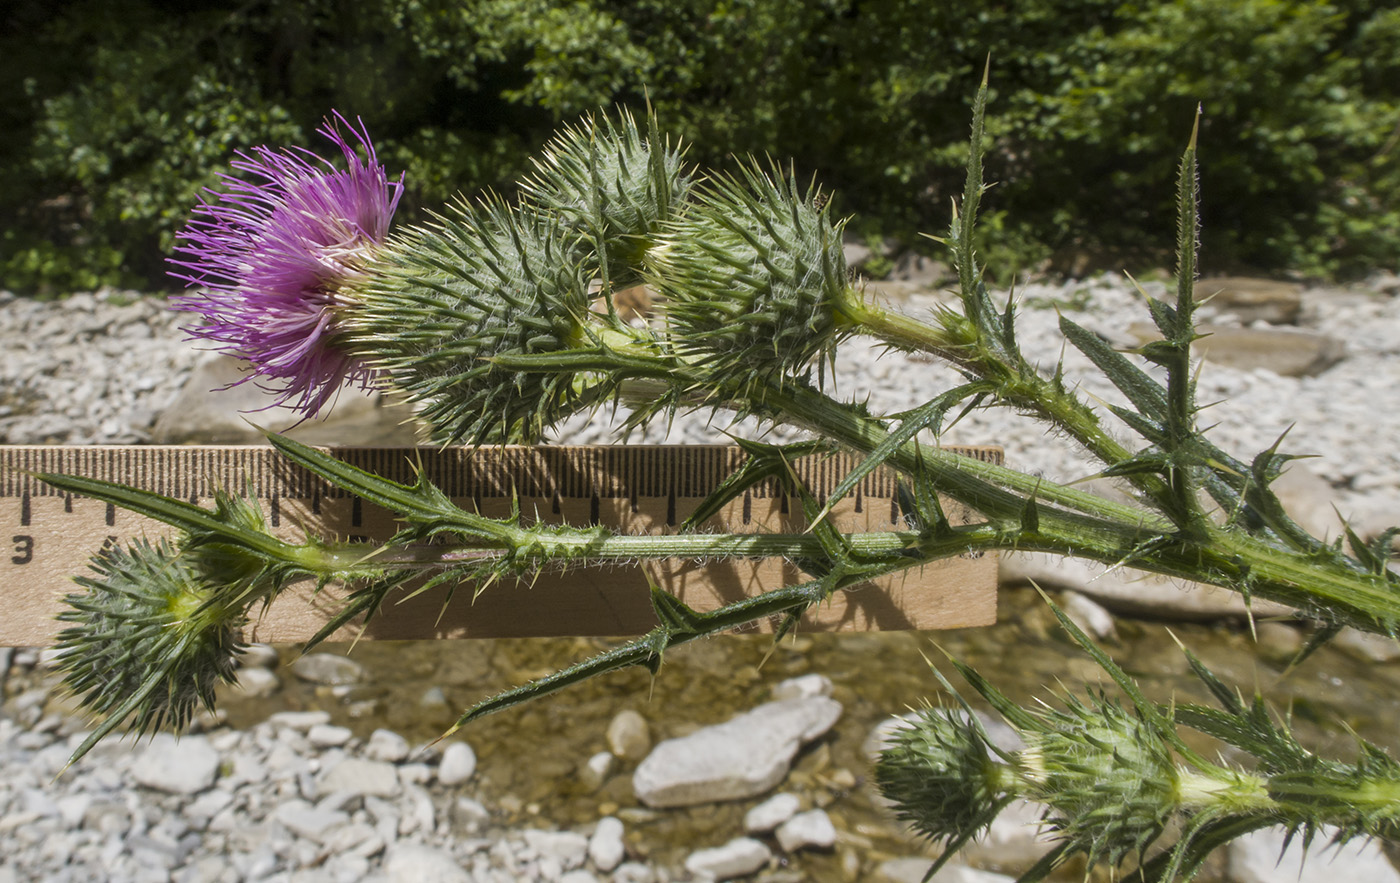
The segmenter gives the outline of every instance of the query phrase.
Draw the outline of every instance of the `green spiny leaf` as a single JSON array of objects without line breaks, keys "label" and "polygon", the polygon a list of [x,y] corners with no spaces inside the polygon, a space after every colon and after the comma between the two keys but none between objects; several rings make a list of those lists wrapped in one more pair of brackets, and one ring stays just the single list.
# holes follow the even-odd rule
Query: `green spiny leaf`
[{"label": "green spiny leaf", "polygon": [[1097,335],[1062,316],[1059,323],[1062,332],[1072,345],[1085,354],[1146,418],[1158,421],[1165,421],[1167,413],[1167,395],[1162,386]]}]

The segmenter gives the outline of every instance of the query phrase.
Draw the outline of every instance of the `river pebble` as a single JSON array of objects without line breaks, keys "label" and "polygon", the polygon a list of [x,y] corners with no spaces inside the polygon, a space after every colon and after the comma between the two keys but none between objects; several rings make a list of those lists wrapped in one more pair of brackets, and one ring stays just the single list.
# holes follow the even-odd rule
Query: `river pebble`
[{"label": "river pebble", "polygon": [[609,748],[615,756],[625,761],[637,762],[643,759],[651,749],[652,741],[649,725],[644,717],[634,710],[624,709],[616,714],[609,723],[606,733]]},{"label": "river pebble", "polygon": [[795,815],[800,807],[800,799],[794,794],[784,792],[776,794],[748,810],[744,818],[744,828],[747,833],[756,835],[769,833]]},{"label": "river pebble", "polygon": [[687,870],[703,879],[722,881],[752,874],[767,864],[772,857],[772,852],[764,843],[751,838],[737,838],[719,847],[697,850],[687,857],[685,864]]},{"label": "river pebble", "polygon": [[295,660],[290,667],[292,672],[296,677],[312,683],[333,686],[347,686],[356,684],[364,679],[363,665],[348,657],[327,653],[313,653],[301,657]]},{"label": "river pebble", "polygon": [[651,807],[671,807],[756,796],[770,790],[783,779],[798,748],[825,733],[841,717],[842,705],[824,696],[767,703],[724,722],[657,745],[642,763],[632,778],[636,798]]},{"label": "river pebble", "polygon": [[391,763],[400,763],[408,757],[410,751],[410,747],[406,739],[393,731],[381,728],[374,731],[371,735],[365,750],[365,755],[371,759]]},{"label": "river pebble", "polygon": [[476,769],[477,761],[475,753],[469,744],[459,741],[449,744],[444,750],[437,770],[437,780],[446,786],[459,785],[471,779]]},{"label": "river pebble", "polygon": [[1331,844],[1336,829],[1324,828],[1317,833],[1310,848],[1305,847],[1302,835],[1290,837],[1283,828],[1275,827],[1250,833],[1231,842],[1226,849],[1230,874],[1235,883],[1269,883],[1286,879],[1295,883],[1334,883],[1340,879],[1351,883],[1400,883],[1400,873],[1390,863],[1377,843],[1359,840],[1338,846]]},{"label": "river pebble", "polygon": [[815,809],[795,815],[780,825],[775,832],[777,841],[785,852],[792,853],[802,849],[831,849],[836,843],[837,833],[829,815],[821,809]]},{"label": "river pebble", "polygon": [[587,849],[589,858],[598,870],[605,873],[613,870],[620,864],[625,856],[624,825],[618,818],[608,816],[599,820],[589,840]]},{"label": "river pebble", "polygon": [[152,737],[149,745],[138,755],[132,768],[132,777],[139,785],[176,794],[194,794],[213,786],[221,761],[220,755],[204,736],[190,735],[179,738],[166,733],[159,733]]}]

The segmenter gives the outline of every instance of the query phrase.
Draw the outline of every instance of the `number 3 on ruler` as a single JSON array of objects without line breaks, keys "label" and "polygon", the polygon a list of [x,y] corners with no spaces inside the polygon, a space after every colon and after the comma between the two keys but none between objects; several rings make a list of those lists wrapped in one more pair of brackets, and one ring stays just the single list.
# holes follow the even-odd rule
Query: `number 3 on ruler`
[{"label": "number 3 on ruler", "polygon": [[34,541],[32,536],[26,535],[17,535],[12,537],[12,540],[16,554],[11,557],[11,562],[16,565],[23,565],[29,563],[33,557],[33,551]]}]

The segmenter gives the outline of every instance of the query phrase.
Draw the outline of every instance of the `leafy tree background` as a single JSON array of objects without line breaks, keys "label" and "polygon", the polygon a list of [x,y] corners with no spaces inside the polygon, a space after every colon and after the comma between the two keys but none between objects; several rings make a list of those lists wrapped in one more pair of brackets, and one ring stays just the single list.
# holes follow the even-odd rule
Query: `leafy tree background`
[{"label": "leafy tree background", "polygon": [[665,129],[691,143],[689,159],[722,167],[735,154],[770,154],[823,181],[860,232],[918,242],[917,232],[942,233],[961,180],[970,101],[989,53],[993,69],[988,258],[1021,268],[1052,258],[1064,267],[1083,255],[1110,266],[1166,263],[1171,245],[1172,177],[1197,103],[1201,101],[1205,267],[1343,277],[1400,265],[1400,13],[1381,2],[1033,0],[998,4],[951,4],[906,0],[641,0],[637,2],[508,0],[10,0],[0,12],[0,287],[41,296],[107,285],[168,289],[163,260],[199,189],[214,183],[233,151],[261,144],[314,146],[317,123],[332,109],[364,119],[389,169],[408,171],[408,216],[485,187],[506,188],[557,125],[619,103],[641,110],[649,100]]}]

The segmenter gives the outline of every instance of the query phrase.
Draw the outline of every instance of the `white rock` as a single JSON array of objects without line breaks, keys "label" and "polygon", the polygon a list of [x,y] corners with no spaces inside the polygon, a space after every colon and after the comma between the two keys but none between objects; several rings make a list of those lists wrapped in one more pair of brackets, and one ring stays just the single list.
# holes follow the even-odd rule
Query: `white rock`
[{"label": "white rock", "polygon": [[1252,610],[1257,617],[1286,616],[1293,613],[1291,607],[1255,598],[1248,607],[1239,593],[1213,586],[1179,580],[1126,567],[1109,568],[1098,563],[1034,552],[1017,552],[1001,555],[999,581],[1004,585],[1035,584],[1080,592],[1111,611],[1132,615],[1165,615],[1184,620],[1213,620],[1245,616]]},{"label": "white rock", "polygon": [[383,728],[373,731],[364,752],[369,759],[392,763],[398,763],[408,758],[410,747],[406,739],[399,734]]},{"label": "white rock", "polygon": [[565,870],[580,867],[588,856],[589,839],[581,834],[575,832],[526,829],[522,834],[527,845],[539,855],[556,859]]},{"label": "white rock", "polygon": [[189,736],[179,739],[164,733],[157,733],[133,765],[131,775],[137,783],[146,787],[177,794],[194,794],[205,790],[212,786],[217,776],[221,758],[205,736]]},{"label": "white rock", "polygon": [[491,812],[481,803],[471,797],[461,796],[453,803],[452,811],[454,818],[470,830],[479,829],[482,824],[489,820]]},{"label": "white rock", "polygon": [[1048,833],[1042,833],[1040,826],[1041,810],[1034,804],[1019,800],[1011,803],[996,817],[983,835],[967,844],[958,857],[969,865],[994,867],[1021,870],[1027,869],[1053,848],[1054,844]]},{"label": "white rock", "polygon": [[263,643],[254,643],[245,646],[243,652],[239,657],[239,665],[244,668],[274,668],[278,666],[280,661],[279,653],[273,646]]},{"label": "white rock", "polygon": [[639,862],[624,862],[614,871],[612,877],[613,883],[656,883],[656,874],[650,867]]},{"label": "white rock", "polygon": [[1063,610],[1072,622],[1092,637],[1102,640],[1116,637],[1116,626],[1112,614],[1101,605],[1081,593],[1072,591],[1065,593],[1063,600]]},{"label": "white rock", "polygon": [[1333,640],[1334,644],[1349,653],[1365,661],[1371,662],[1386,663],[1400,659],[1400,641],[1383,635],[1364,632],[1347,626],[1341,630]]},{"label": "white rock", "polygon": [[1235,883],[1272,883],[1285,880],[1294,883],[1400,883],[1400,873],[1387,859],[1377,844],[1358,839],[1337,847],[1327,846],[1336,831],[1327,827],[1320,831],[1311,850],[1304,851],[1301,837],[1294,837],[1285,851],[1285,829],[1276,827],[1253,832],[1231,842],[1226,849],[1230,876]]},{"label": "white rock", "polygon": [[598,883],[598,878],[592,873],[585,869],[579,869],[568,871],[558,878],[559,883]]},{"label": "white rock", "polygon": [[397,843],[387,849],[383,863],[383,875],[388,883],[473,883],[472,875],[462,867],[450,853],[424,845],[409,843]]},{"label": "white rock", "polygon": [[281,686],[280,680],[275,673],[265,668],[251,667],[238,669],[236,677],[236,688],[249,697],[262,698],[269,696],[276,692]]},{"label": "white rock", "polygon": [[185,806],[183,810],[183,815],[197,825],[202,825],[234,802],[234,794],[220,787],[205,792]]},{"label": "white rock", "polygon": [[322,842],[329,853],[352,853],[366,858],[384,850],[386,844],[373,827],[361,822],[353,822],[329,831]]},{"label": "white rock", "polygon": [[601,787],[612,774],[617,764],[618,757],[609,751],[600,751],[589,757],[579,771],[580,781],[588,791],[594,791]]},{"label": "white rock", "polygon": [[294,675],[301,679],[312,683],[333,686],[353,685],[361,682],[364,678],[364,668],[360,663],[343,656],[327,653],[314,653],[297,658],[290,667]]},{"label": "white rock", "polygon": [[636,762],[644,758],[652,746],[649,726],[645,718],[634,710],[626,709],[617,713],[610,722],[606,732],[606,738],[610,749],[615,756],[627,761]]},{"label": "white rock", "polygon": [[775,787],[785,776],[794,755],[802,745],[824,734],[841,717],[841,704],[825,697],[767,703],[718,725],[706,727],[687,736],[661,742],[639,766],[632,780],[637,798],[651,807],[669,807],[757,796]]},{"label": "white rock", "polygon": [[836,842],[837,832],[828,814],[820,809],[814,809],[796,815],[780,825],[776,832],[777,841],[785,852],[792,853],[802,849],[831,849]]},{"label": "white rock", "polygon": [[331,830],[348,823],[350,819],[346,813],[318,808],[301,800],[293,800],[279,805],[273,813],[273,818],[298,836],[323,843]]},{"label": "white rock", "polygon": [[347,758],[328,770],[321,778],[319,784],[322,792],[348,791],[356,794],[384,798],[397,797],[401,792],[402,786],[395,767],[390,763],[353,758]]},{"label": "white rock", "polygon": [[599,820],[588,842],[588,856],[598,870],[605,873],[613,871],[621,862],[625,855],[624,826],[620,820],[609,815]]},{"label": "white rock", "polygon": [[464,742],[453,742],[444,749],[437,771],[437,778],[440,783],[449,787],[459,785],[469,780],[474,774],[477,764],[477,758],[471,746]]},{"label": "white rock", "polygon": [[811,673],[785,680],[775,685],[772,691],[772,698],[776,700],[797,699],[816,697],[820,696],[827,697],[831,696],[834,688],[830,678],[820,673]]},{"label": "white rock", "polygon": [[305,732],[316,726],[328,724],[331,719],[330,713],[323,711],[284,711],[273,713],[266,722],[273,727],[290,729],[296,731]]},{"label": "white rock", "polygon": [[[877,879],[883,883],[923,883],[928,870],[932,863],[931,859],[910,857],[889,860],[881,864],[876,871]],[[1003,874],[971,868],[959,864],[949,863],[930,879],[927,883],[1014,883],[1015,878]]]},{"label": "white rock", "polygon": [[745,876],[756,872],[765,866],[772,857],[771,850],[761,842],[750,838],[737,838],[719,847],[692,852],[685,860],[685,868],[691,873],[704,878],[719,881]]},{"label": "white rock", "polygon": [[343,747],[352,738],[353,733],[349,728],[325,724],[319,724],[310,728],[307,732],[307,739],[310,744],[319,748]]},{"label": "white rock", "polygon": [[407,763],[398,766],[398,774],[401,782],[407,785],[423,785],[431,782],[434,777],[432,767],[425,763]]},{"label": "white rock", "polygon": [[777,794],[747,811],[744,818],[744,827],[747,834],[767,834],[793,817],[800,808],[800,800],[796,795],[784,792]]}]

